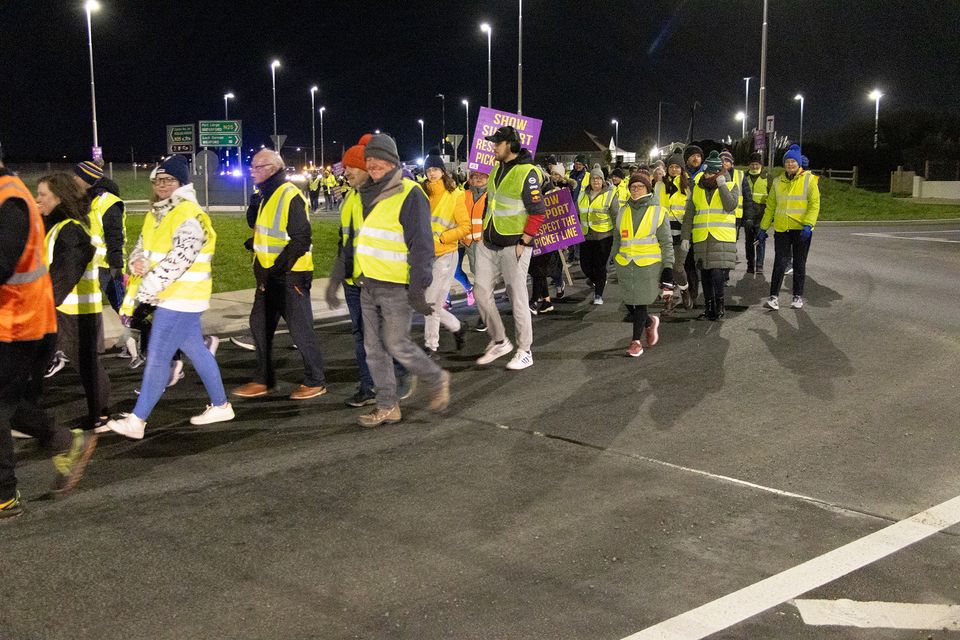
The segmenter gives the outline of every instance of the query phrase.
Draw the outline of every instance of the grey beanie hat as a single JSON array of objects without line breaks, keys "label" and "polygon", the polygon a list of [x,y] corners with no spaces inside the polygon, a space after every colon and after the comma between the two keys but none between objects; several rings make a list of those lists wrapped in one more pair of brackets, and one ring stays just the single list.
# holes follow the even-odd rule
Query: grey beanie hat
[{"label": "grey beanie hat", "polygon": [[590,174],[591,179],[597,177],[603,180],[605,180],[604,174],[599,164],[594,164],[593,168],[591,169]]},{"label": "grey beanie hat", "polygon": [[375,134],[370,140],[364,149],[364,158],[377,158],[394,164],[400,166],[400,159],[395,141],[389,136],[385,134]]}]

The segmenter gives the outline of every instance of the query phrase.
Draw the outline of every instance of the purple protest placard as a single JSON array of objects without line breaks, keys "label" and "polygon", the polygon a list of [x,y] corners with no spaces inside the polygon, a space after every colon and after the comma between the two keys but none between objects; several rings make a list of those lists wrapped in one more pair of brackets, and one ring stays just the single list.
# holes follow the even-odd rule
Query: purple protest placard
[{"label": "purple protest placard", "polygon": [[499,128],[505,126],[512,126],[520,133],[522,147],[529,150],[531,155],[535,155],[543,120],[541,120],[481,106],[479,113],[476,127],[468,159],[468,170],[478,170],[485,173],[491,173],[495,160],[493,154],[493,143],[485,140],[485,136],[491,135]]},{"label": "purple protest placard", "polygon": [[545,195],[543,200],[546,207],[545,219],[534,239],[533,255],[537,256],[584,242],[584,238],[579,219],[578,212],[574,204],[571,192],[567,189],[561,189]]}]

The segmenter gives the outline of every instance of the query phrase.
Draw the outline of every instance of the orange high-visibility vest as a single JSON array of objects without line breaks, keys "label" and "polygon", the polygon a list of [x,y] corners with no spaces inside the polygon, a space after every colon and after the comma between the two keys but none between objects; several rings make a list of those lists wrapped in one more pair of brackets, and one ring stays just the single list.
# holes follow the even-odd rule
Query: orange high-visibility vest
[{"label": "orange high-visibility vest", "polygon": [[462,244],[469,247],[472,242],[478,241],[482,238],[483,216],[484,210],[486,203],[486,190],[478,200],[474,201],[473,197],[473,193],[469,188],[465,188],[465,201],[466,207],[471,216],[471,234],[461,240]]},{"label": "orange high-visibility vest", "polygon": [[[12,276],[0,286],[0,342],[14,342],[38,340],[57,330],[52,283],[48,273],[45,250],[45,231],[41,216],[33,197],[20,179],[14,176],[0,176],[0,207],[7,199],[18,198],[26,203],[29,213],[29,231],[26,244]],[[0,227],[5,222],[0,219]]]}]

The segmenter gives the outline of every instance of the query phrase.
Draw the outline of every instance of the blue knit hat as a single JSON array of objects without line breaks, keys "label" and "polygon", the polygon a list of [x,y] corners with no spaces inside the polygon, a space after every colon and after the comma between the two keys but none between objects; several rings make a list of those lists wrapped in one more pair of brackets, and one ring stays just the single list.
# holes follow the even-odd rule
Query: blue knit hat
[{"label": "blue knit hat", "polygon": [[445,170],[445,164],[440,154],[440,150],[436,147],[434,147],[429,150],[424,162],[424,171],[432,167],[442,169],[440,170]]},{"label": "blue knit hat", "polygon": [[156,175],[168,175],[176,179],[182,186],[190,183],[188,160],[183,155],[173,154],[163,159],[156,170]]},{"label": "blue knit hat", "polygon": [[801,161],[800,163],[802,168],[807,169],[809,166],[809,159],[804,155],[801,156]]},{"label": "blue knit hat", "polygon": [[785,153],[783,157],[784,164],[788,159],[794,159],[799,165],[802,161],[802,157],[801,150],[799,146],[795,144],[792,144]]}]

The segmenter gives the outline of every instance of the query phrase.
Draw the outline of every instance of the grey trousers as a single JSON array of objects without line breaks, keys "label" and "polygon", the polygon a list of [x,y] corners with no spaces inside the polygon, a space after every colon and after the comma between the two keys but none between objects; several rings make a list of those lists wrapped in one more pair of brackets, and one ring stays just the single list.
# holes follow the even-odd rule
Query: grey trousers
[{"label": "grey trousers", "polygon": [[410,327],[413,313],[407,299],[407,290],[403,285],[367,281],[361,288],[361,303],[366,361],[374,383],[378,409],[390,409],[399,403],[393,359],[397,361],[418,378],[430,389],[436,388],[441,382],[442,369],[425,354],[410,338]]},{"label": "grey trousers", "polygon": [[502,248],[492,248],[482,241],[476,245],[475,261],[473,265],[475,271],[474,292],[480,315],[488,327],[492,340],[498,342],[506,339],[506,332],[494,299],[494,288],[498,278],[502,276],[511,302],[515,328],[517,348],[523,351],[530,351],[533,339],[531,314],[528,302],[527,287],[527,278],[530,260],[532,256],[532,247],[526,247],[518,260],[514,246]]}]

